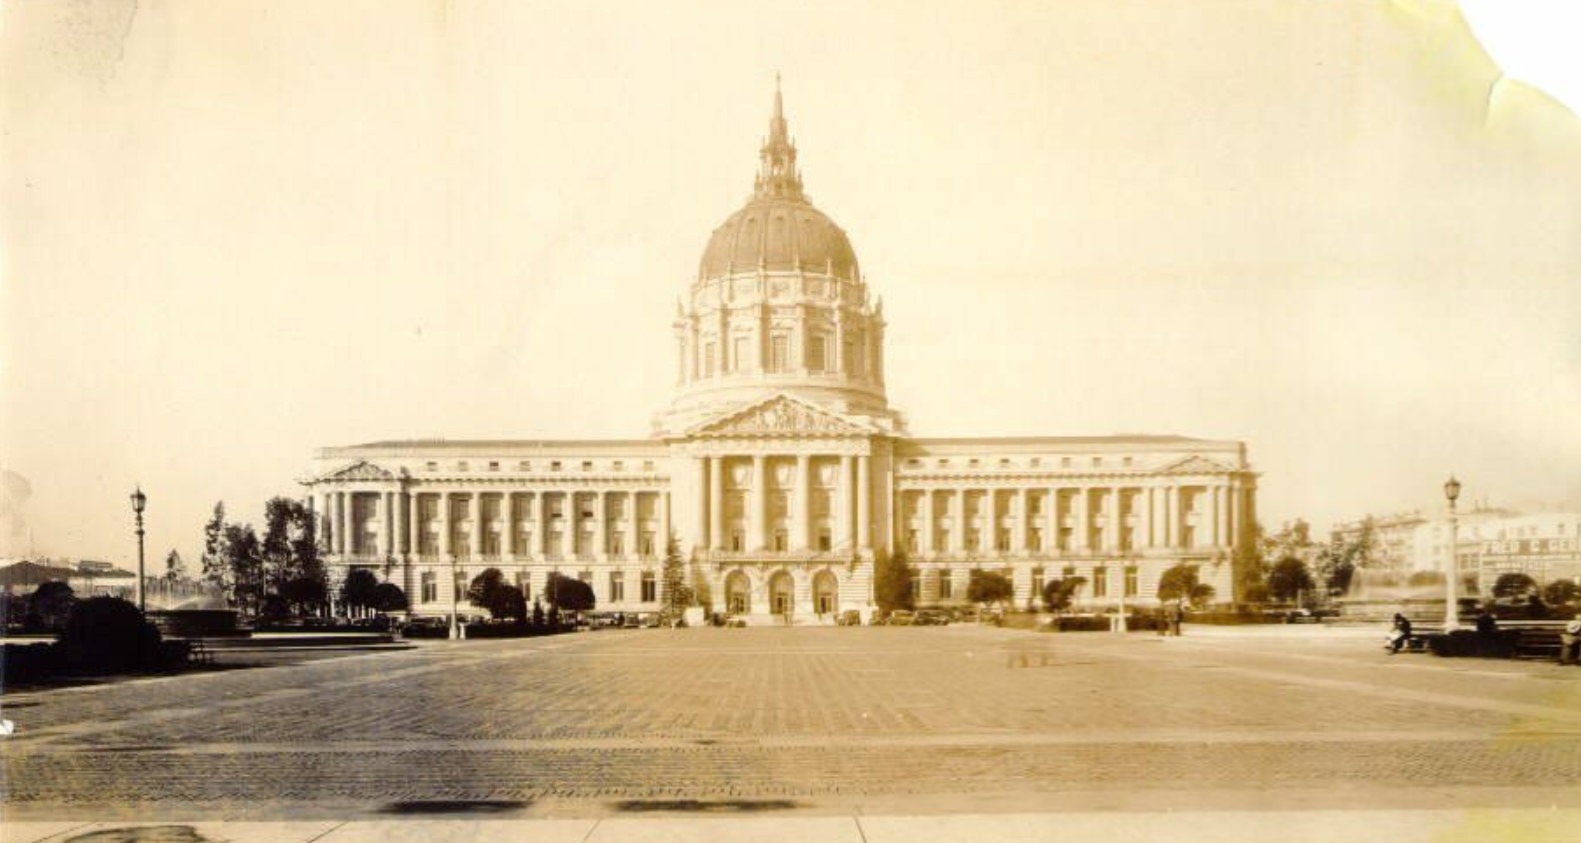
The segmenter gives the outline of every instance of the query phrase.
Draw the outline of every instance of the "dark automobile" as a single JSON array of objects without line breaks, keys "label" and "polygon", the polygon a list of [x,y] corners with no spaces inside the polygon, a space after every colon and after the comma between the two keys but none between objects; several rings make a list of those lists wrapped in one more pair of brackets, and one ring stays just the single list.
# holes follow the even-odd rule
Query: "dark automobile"
[{"label": "dark automobile", "polygon": [[840,626],[857,626],[861,625],[861,613],[857,610],[845,610],[838,615],[836,619],[836,624]]},{"label": "dark automobile", "polygon": [[917,612],[913,621],[913,625],[920,626],[947,626],[950,622],[950,617],[946,611],[938,609],[924,609]]}]

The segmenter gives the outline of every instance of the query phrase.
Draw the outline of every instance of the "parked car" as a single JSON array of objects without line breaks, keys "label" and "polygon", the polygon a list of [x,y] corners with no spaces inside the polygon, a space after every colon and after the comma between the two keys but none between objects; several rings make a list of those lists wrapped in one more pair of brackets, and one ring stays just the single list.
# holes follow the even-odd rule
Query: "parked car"
[{"label": "parked car", "polygon": [[946,611],[939,609],[924,609],[918,611],[913,620],[913,625],[920,626],[944,626],[950,624],[950,617]]},{"label": "parked car", "polygon": [[836,619],[836,624],[840,626],[857,626],[861,625],[861,613],[857,610],[845,610],[838,615]]},{"label": "parked car", "polygon": [[909,626],[914,625],[915,619],[915,613],[907,610],[898,610],[890,613],[884,620],[884,625],[891,626]]}]

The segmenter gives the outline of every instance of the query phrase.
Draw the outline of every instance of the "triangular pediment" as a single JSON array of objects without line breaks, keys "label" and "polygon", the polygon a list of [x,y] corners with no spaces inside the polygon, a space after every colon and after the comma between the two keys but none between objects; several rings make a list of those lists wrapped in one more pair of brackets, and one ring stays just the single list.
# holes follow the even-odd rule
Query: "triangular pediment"
[{"label": "triangular pediment", "polygon": [[360,460],[347,466],[324,475],[321,479],[327,480],[350,481],[387,481],[395,479],[395,475],[389,471],[365,460]]},{"label": "triangular pediment", "polygon": [[702,423],[692,428],[688,435],[711,437],[808,435],[868,435],[876,432],[871,426],[860,421],[826,409],[815,404],[780,393]]},{"label": "triangular pediment", "polygon": [[1231,471],[1232,467],[1199,455],[1190,455],[1168,465],[1163,468],[1164,473],[1173,474],[1219,474]]}]

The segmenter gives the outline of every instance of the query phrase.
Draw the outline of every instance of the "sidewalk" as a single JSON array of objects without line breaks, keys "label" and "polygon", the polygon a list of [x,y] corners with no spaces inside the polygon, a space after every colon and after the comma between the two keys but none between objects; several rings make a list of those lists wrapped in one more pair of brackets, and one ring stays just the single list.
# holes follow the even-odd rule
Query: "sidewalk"
[{"label": "sidewalk", "polygon": [[110,823],[7,823],[0,832],[2,843],[107,843],[114,841],[157,843],[378,843],[474,841],[527,841],[531,843],[693,843],[809,843],[964,843],[980,841],[1168,841],[1172,843],[1279,840],[1283,843],[1333,843],[1337,840],[1386,840],[1392,843],[1480,843],[1517,840],[1523,843],[1572,843],[1581,837],[1581,809],[1473,810],[1444,811],[1299,811],[1248,813],[1202,812],[1141,813],[1137,812],[775,818],[716,818],[664,817],[570,820],[418,820],[126,824]]}]

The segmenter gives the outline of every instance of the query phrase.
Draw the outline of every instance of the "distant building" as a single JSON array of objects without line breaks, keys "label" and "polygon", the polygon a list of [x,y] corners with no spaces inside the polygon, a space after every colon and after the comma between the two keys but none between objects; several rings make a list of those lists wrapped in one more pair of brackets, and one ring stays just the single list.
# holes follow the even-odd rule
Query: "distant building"
[{"label": "distant building", "polygon": [[675,538],[701,595],[713,609],[762,621],[831,618],[844,610],[872,612],[874,565],[886,554],[903,552],[917,569],[918,599],[925,604],[964,603],[971,571],[982,568],[1009,575],[1018,605],[1030,605],[1048,579],[1081,575],[1088,584],[1079,599],[1101,605],[1154,598],[1159,576],[1176,563],[1196,564],[1222,600],[1232,598],[1232,562],[1254,536],[1256,479],[1243,442],[1161,435],[917,438],[886,399],[885,313],[861,272],[848,235],[806,197],[778,92],[752,195],[710,235],[696,274],[673,314],[675,391],[648,438],[627,440],[389,441],[320,450],[303,485],[327,543],[326,560],[335,581],[359,567],[403,588],[416,614],[446,614],[478,573],[493,566],[534,599],[554,572],[590,582],[600,608],[642,612],[659,608],[662,557]]},{"label": "distant building", "polygon": [[[1475,505],[1456,514],[1456,545],[1460,571],[1477,574],[1482,594],[1487,594],[1500,574],[1511,572],[1527,573],[1541,584],[1557,579],[1581,580],[1581,510],[1544,511],[1524,513],[1504,508]],[[1374,569],[1402,573],[1446,571],[1450,566],[1449,525],[1447,511],[1428,516],[1416,511],[1387,516],[1370,517],[1334,525],[1333,536],[1341,540],[1354,541],[1370,523],[1372,529]]]}]

